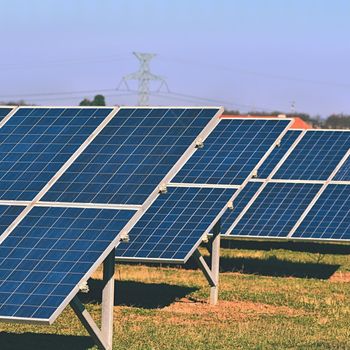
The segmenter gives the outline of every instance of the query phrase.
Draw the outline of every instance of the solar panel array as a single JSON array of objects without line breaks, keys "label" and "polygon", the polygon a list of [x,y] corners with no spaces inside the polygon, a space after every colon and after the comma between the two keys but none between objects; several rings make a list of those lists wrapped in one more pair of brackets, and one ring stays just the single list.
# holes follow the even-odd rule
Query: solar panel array
[{"label": "solar panel array", "polygon": [[[290,130],[282,141],[280,147],[275,150],[267,160],[268,166],[264,162],[258,172],[259,178],[251,181],[247,186],[237,197],[238,202],[233,201],[236,209],[232,212],[226,211],[223,217],[224,231],[228,238],[243,237],[267,238],[312,239],[350,240],[347,218],[350,214],[349,200],[350,196],[350,170],[349,166],[350,142],[350,131],[328,130],[321,130],[295,131]],[[253,183],[258,184],[254,190]]]},{"label": "solar panel array", "polygon": [[227,206],[228,202],[234,195],[243,182],[253,175],[255,169],[262,159],[268,156],[277,141],[287,130],[291,120],[271,119],[222,119],[219,124],[204,142],[203,148],[199,148],[178,172],[169,185],[167,194],[160,195],[143,217],[130,231],[130,243],[121,243],[117,248],[116,253],[117,259],[123,260],[185,262],[199,245],[204,237],[212,228]]},{"label": "solar panel array", "polygon": [[78,290],[79,283],[87,279],[93,271],[119,242],[121,235],[135,223],[142,213],[157,196],[159,182],[171,176],[175,165],[182,162],[194,152],[196,137],[204,138],[218,122],[219,108],[55,108],[25,107],[17,109],[0,130],[1,145],[0,178],[0,256],[0,318],[5,319],[52,323]]},{"label": "solar panel array", "polygon": [[[289,131],[281,141],[290,124],[288,119],[225,119],[218,121],[219,110],[214,108],[50,108],[25,107],[17,109],[0,130],[0,318],[52,323],[78,290],[79,286],[119,242],[122,233],[129,233],[131,243],[122,243],[117,248],[117,257],[124,260],[186,262],[220,217],[229,237],[268,237],[314,239],[349,239],[349,156],[350,132],[332,131]],[[226,208],[233,199],[233,211]]]}]

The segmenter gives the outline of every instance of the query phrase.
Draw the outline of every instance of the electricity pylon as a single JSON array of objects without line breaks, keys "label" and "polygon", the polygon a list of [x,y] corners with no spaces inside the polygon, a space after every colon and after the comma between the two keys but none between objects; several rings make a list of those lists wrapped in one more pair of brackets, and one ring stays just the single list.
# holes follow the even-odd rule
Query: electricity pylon
[{"label": "electricity pylon", "polygon": [[134,52],[133,53],[140,62],[140,67],[138,71],[127,75],[123,77],[120,83],[118,89],[124,83],[128,90],[130,89],[127,81],[134,80],[138,80],[138,105],[143,106],[147,106],[149,102],[150,86],[150,81],[159,81],[160,85],[158,91],[162,88],[163,84],[166,88],[168,92],[169,90],[166,81],[160,76],[151,73],[150,69],[149,64],[152,58],[156,56],[155,54]]}]

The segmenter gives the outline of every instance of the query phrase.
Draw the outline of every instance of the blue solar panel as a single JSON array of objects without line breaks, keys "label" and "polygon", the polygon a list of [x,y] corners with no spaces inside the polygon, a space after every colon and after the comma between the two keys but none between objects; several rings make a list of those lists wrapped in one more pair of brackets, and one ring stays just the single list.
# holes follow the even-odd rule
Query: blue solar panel
[{"label": "blue solar panel", "polygon": [[54,208],[34,207],[8,237],[0,244],[0,318],[37,319],[43,321],[48,321],[62,303],[67,302],[66,298],[116,238],[120,231],[134,214],[134,211],[102,209]]},{"label": "blue solar panel", "polygon": [[[333,179],[333,180],[340,181],[350,181],[350,156],[341,167]],[[350,145],[349,146],[350,148]]]},{"label": "blue solar panel", "polygon": [[20,108],[7,122],[0,130],[0,200],[32,200],[70,157],[91,134],[107,115],[112,112],[112,109],[82,108]]},{"label": "blue solar panel", "polygon": [[11,112],[13,108],[8,108],[4,107],[6,108],[0,108],[0,124],[2,120]]},{"label": "blue solar panel", "polygon": [[161,109],[144,108],[140,109],[121,109],[116,116],[102,131],[43,198],[48,201],[137,204],[142,204],[153,191],[206,125],[219,110],[217,109],[183,108]]},{"label": "blue solar panel", "polygon": [[295,224],[317,193],[321,186],[317,184],[283,183],[268,183],[238,223],[233,229],[230,235],[238,236],[286,237]]},{"label": "blue solar panel", "polygon": [[121,243],[117,248],[116,256],[119,258],[124,258],[160,259],[177,261],[184,261],[189,253],[196,245],[209,226],[231,198],[235,191],[234,189],[211,188],[199,188],[169,187],[167,194],[161,194],[133,228],[130,233],[130,243]]},{"label": "blue solar panel", "polygon": [[258,163],[289,124],[290,120],[242,119],[221,119],[219,124],[209,136],[204,144],[204,148],[198,150],[176,175],[172,182],[214,184],[241,184],[249,175]]},{"label": "blue solar panel", "polygon": [[248,182],[245,187],[241,191],[236,198],[234,198],[233,202],[234,210],[227,209],[221,218],[221,229],[222,233],[226,233],[229,228],[237,218],[242,211],[253,197],[258,190],[262,186],[262,182]]},{"label": "blue solar panel", "polygon": [[342,131],[307,131],[307,132],[275,175],[274,178],[279,179],[321,180],[326,180],[331,174],[349,149],[350,141],[350,132]]},{"label": "blue solar panel", "polygon": [[323,239],[346,240],[350,240],[350,189],[349,185],[339,185],[329,184],[321,195],[295,232],[292,237],[304,238]]},{"label": "blue solar panel", "polygon": [[267,178],[280,161],[290,148],[292,145],[300,135],[303,132],[299,130],[289,130],[282,139],[279,147],[275,147],[268,157],[259,168],[258,173],[258,177],[262,179]]},{"label": "blue solar panel", "polygon": [[22,211],[25,207],[23,206],[16,206],[0,205],[0,236],[16,218]]}]

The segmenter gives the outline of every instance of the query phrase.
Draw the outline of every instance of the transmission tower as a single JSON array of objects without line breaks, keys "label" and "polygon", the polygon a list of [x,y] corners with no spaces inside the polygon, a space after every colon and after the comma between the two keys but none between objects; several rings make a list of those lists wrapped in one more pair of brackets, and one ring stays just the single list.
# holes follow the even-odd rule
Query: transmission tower
[{"label": "transmission tower", "polygon": [[169,90],[166,81],[160,76],[151,73],[149,64],[152,58],[156,56],[155,54],[134,52],[133,53],[140,62],[140,67],[138,71],[127,75],[123,77],[120,83],[118,89],[124,83],[128,90],[130,89],[127,81],[134,80],[138,80],[138,105],[143,106],[147,106],[149,102],[150,86],[150,81],[160,81],[158,92],[164,85],[169,93]]}]

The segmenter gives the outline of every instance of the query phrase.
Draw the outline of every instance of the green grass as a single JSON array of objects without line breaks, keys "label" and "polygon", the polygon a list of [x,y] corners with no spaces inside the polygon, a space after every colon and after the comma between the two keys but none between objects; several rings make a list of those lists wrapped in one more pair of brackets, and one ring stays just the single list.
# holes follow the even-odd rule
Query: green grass
[{"label": "green grass", "polygon": [[[346,248],[326,255],[315,252],[301,252],[256,245],[262,250],[255,250],[242,246],[238,249],[222,249],[222,269],[220,277],[220,304],[214,308],[206,303],[209,293],[209,288],[201,272],[192,265],[177,268],[167,266],[121,265],[117,267],[116,282],[114,349],[138,350],[226,349],[350,349],[350,284],[344,281],[349,278],[350,262]],[[0,324],[0,349],[53,349],[90,349],[95,347],[69,306],[52,326],[38,326],[18,324]],[[100,270],[90,283],[91,294],[81,296],[89,311],[98,322],[100,317]]]}]

